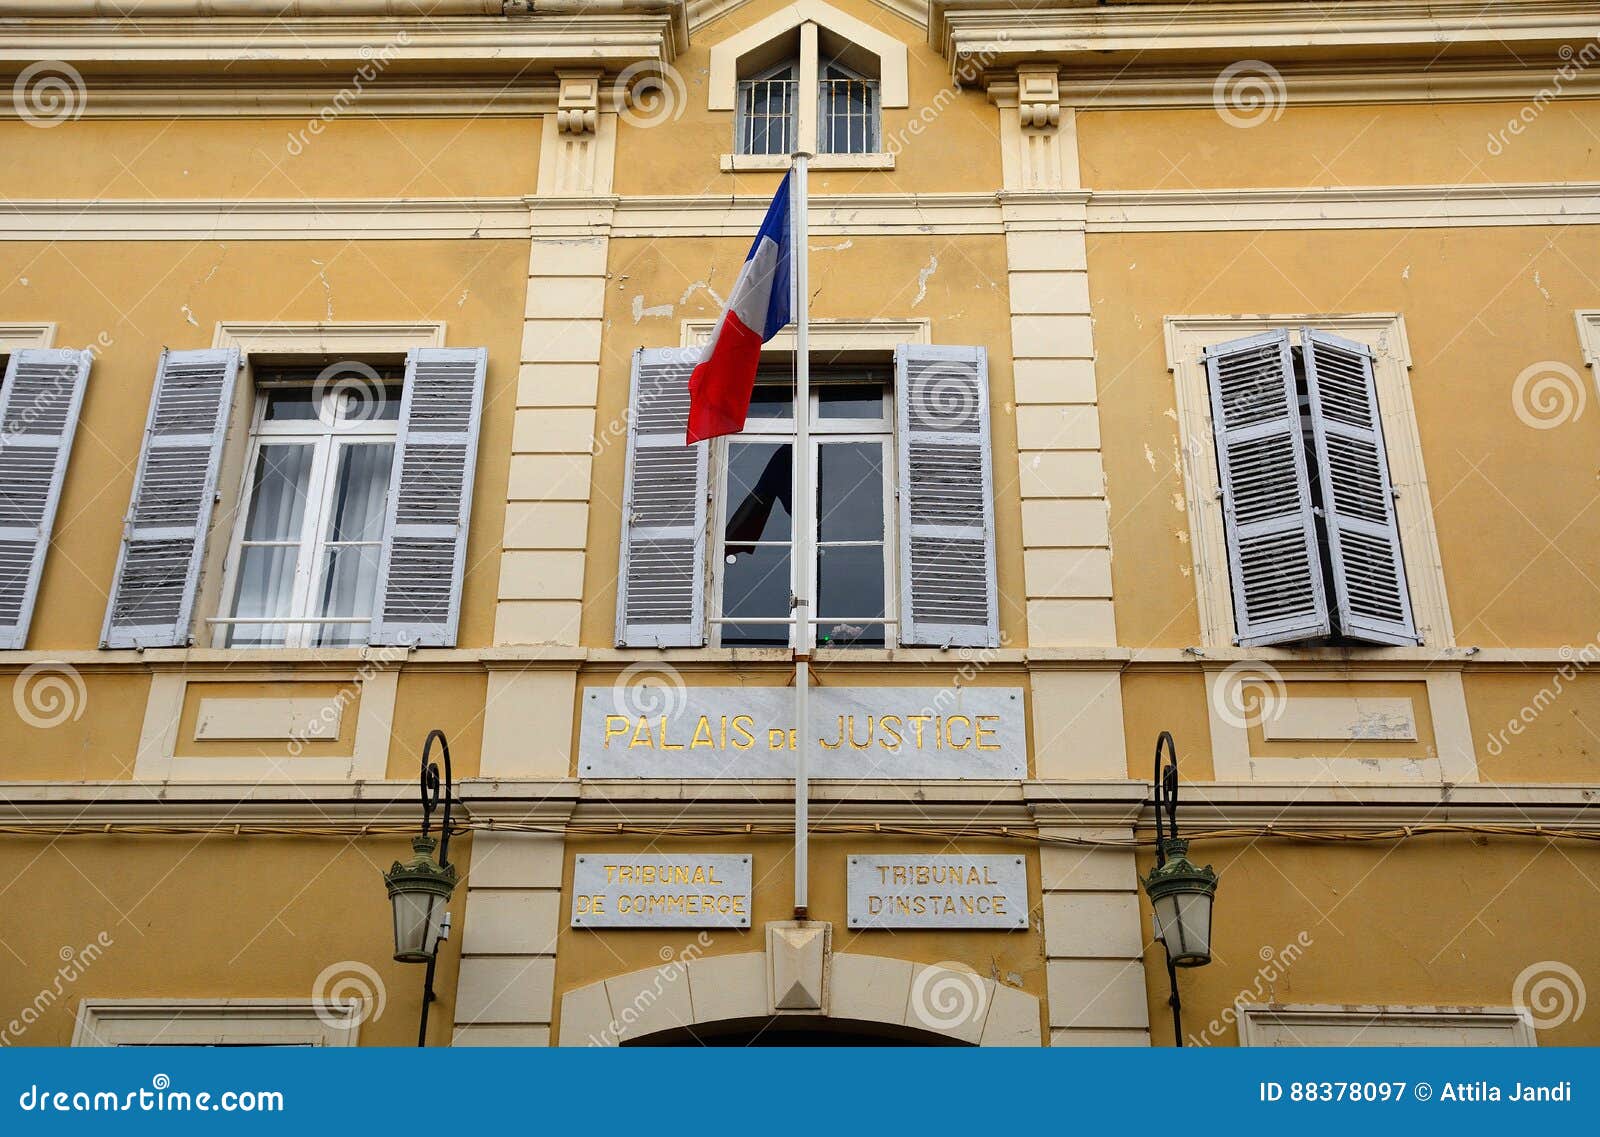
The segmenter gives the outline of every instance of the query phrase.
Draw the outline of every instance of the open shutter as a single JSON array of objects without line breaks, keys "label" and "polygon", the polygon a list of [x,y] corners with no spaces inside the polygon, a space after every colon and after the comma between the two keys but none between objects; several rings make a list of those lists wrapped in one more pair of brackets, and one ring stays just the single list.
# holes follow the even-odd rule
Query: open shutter
[{"label": "open shutter", "polygon": [[24,648],[92,358],[89,351],[23,349],[11,355],[0,391],[0,649]]},{"label": "open shutter", "polygon": [[902,345],[896,348],[897,476],[900,559],[900,643],[910,645],[990,647],[999,644],[988,390],[987,354],[982,347]]},{"label": "open shutter", "polygon": [[186,646],[213,503],[221,451],[240,359],[237,349],[212,349],[162,352],[102,637],[102,647]]},{"label": "open shutter", "polygon": [[706,519],[709,443],[684,445],[689,402],[688,379],[700,354],[679,349],[640,349],[634,354],[618,586],[616,643],[633,647],[702,646],[705,642],[704,600]]},{"label": "open shutter", "polygon": [[487,360],[487,349],[418,348],[408,356],[389,491],[370,643],[382,645],[450,647],[456,642]]},{"label": "open shutter", "polygon": [[1416,645],[1419,641],[1413,620],[1377,399],[1371,351],[1367,346],[1306,328],[1302,332],[1308,394],[1328,537],[1338,631],[1346,637],[1383,644]]},{"label": "open shutter", "polygon": [[1288,333],[1285,329],[1222,344],[1205,352],[1218,461],[1237,636],[1240,645],[1270,644],[1327,635],[1330,630]]}]

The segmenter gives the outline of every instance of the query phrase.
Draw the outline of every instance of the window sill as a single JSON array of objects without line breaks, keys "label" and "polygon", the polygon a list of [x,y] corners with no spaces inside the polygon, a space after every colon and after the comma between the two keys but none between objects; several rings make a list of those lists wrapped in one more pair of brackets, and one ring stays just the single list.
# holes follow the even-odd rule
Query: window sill
[{"label": "window sill", "polygon": [[[818,154],[811,159],[810,168],[814,170],[892,170],[896,168],[895,155],[888,153],[870,153],[866,154]],[[792,161],[788,155],[737,155],[725,154],[721,156],[722,172],[751,172],[788,170]]]}]

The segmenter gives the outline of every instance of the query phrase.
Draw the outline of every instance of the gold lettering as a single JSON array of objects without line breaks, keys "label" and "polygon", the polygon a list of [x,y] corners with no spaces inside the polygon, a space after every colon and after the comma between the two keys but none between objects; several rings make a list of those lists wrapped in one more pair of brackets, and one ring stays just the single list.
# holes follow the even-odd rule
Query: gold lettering
[{"label": "gold lettering", "polygon": [[632,724],[629,716],[612,714],[606,716],[603,748],[608,748],[612,737],[627,734]]},{"label": "gold lettering", "polygon": [[985,722],[998,722],[1001,717],[997,715],[981,715],[976,717],[977,750],[998,750],[1002,748],[995,740],[995,728],[985,726]]},{"label": "gold lettering", "polygon": [[[886,749],[898,750],[904,740],[901,733],[902,719],[897,715],[888,715],[880,718],[879,723],[882,734],[879,738],[879,745]],[[893,737],[893,742],[886,741],[888,737]]]},{"label": "gold lettering", "polygon": [[732,721],[732,727],[743,735],[743,741],[734,740],[734,749],[741,750],[751,749],[755,742],[755,737],[750,728],[755,724],[752,716],[740,714],[734,717]]},{"label": "gold lettering", "polygon": [[716,741],[711,729],[708,716],[700,715],[690,745],[691,749],[702,747],[715,748]]},{"label": "gold lettering", "polygon": [[833,742],[829,742],[819,736],[818,742],[821,747],[826,750],[836,750],[840,748],[843,743],[845,717],[841,714],[838,718],[838,728],[835,732],[837,736]]},{"label": "gold lettering", "polygon": [[855,728],[854,715],[848,717],[848,736],[851,748],[857,750],[865,750],[870,748],[874,730],[874,716],[867,716],[867,737],[865,742],[858,742],[855,737]]},{"label": "gold lettering", "polygon": [[913,715],[908,717],[908,721],[915,725],[915,745],[920,750],[923,746],[923,728],[926,723],[933,720],[934,716],[924,715]]},{"label": "gold lettering", "polygon": [[681,750],[685,748],[681,743],[674,744],[667,742],[667,715],[664,714],[660,716],[660,749],[665,750]]},{"label": "gold lettering", "polygon": [[[951,749],[964,749],[971,745],[972,741],[971,729],[973,721],[966,715],[954,715],[946,718],[945,723],[945,735],[947,743]],[[953,728],[957,721],[965,724],[969,733],[960,742],[956,741]]]},{"label": "gold lettering", "polygon": [[629,743],[629,749],[639,746],[654,749],[654,740],[650,730],[648,717],[640,716]]}]

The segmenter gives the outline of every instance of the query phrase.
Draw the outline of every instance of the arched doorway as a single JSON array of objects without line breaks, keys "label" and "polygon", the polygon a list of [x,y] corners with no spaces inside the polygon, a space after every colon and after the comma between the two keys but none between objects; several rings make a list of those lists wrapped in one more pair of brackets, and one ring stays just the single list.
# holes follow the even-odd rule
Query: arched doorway
[{"label": "arched doorway", "polygon": [[889,1024],[827,1018],[775,1016],[760,1020],[738,1020],[700,1024],[672,1029],[622,1041],[621,1046],[692,1047],[857,1047],[902,1046],[963,1047],[975,1044],[934,1032]]},{"label": "arched doorway", "polygon": [[1042,1046],[1040,1002],[1034,995],[950,964],[930,964],[851,953],[829,954],[826,1013],[774,1014],[765,952],[703,957],[622,974],[565,991],[561,997],[559,1044],[563,1046],[664,1045],[756,1046],[779,1045],[927,1045]]}]

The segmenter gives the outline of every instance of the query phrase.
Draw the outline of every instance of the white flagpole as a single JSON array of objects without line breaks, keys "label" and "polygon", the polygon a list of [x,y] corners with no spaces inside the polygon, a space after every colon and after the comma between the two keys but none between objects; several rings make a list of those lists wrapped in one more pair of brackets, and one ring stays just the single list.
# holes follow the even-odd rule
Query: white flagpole
[{"label": "white flagpole", "polygon": [[807,919],[808,891],[809,762],[811,743],[808,714],[814,580],[811,457],[809,435],[809,342],[808,233],[808,154],[800,150],[793,155],[791,202],[793,235],[791,271],[795,288],[794,299],[796,378],[794,408],[796,426],[791,513],[794,536],[792,548],[795,559],[794,653],[795,665],[797,743],[795,753],[795,919]]}]

